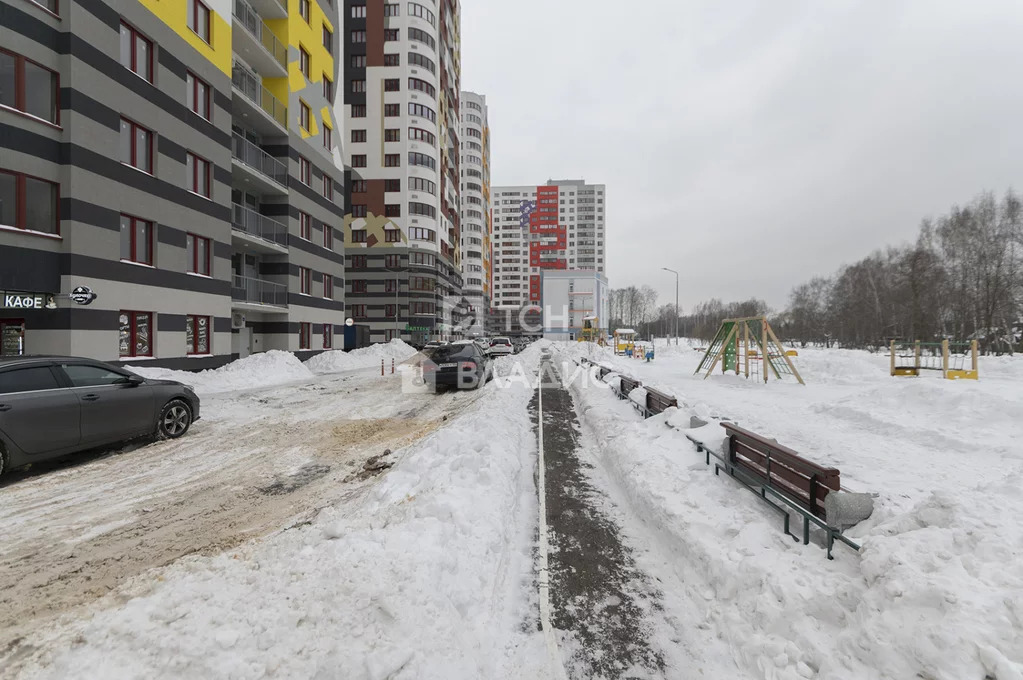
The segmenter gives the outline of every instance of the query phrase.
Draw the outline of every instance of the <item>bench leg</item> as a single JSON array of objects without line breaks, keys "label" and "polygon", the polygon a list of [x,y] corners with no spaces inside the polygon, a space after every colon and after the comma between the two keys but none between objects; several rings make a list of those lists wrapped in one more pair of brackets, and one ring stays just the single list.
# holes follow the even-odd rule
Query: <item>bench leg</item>
[{"label": "bench leg", "polygon": [[810,523],[809,518],[804,516],[803,520],[804,524],[803,529],[803,544],[806,545],[809,543],[809,527]]},{"label": "bench leg", "polygon": [[834,559],[832,555],[832,550],[834,543],[834,532],[830,528],[827,532],[827,557],[830,561]]}]

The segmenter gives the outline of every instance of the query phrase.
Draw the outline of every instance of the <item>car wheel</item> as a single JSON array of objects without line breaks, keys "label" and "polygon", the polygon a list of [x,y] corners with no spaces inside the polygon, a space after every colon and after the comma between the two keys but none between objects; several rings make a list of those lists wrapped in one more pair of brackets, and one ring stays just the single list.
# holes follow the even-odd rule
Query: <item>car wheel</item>
[{"label": "car wheel", "polygon": [[190,408],[183,400],[175,399],[166,404],[161,411],[157,423],[157,435],[159,439],[171,439],[180,437],[186,433],[192,423],[192,413]]}]

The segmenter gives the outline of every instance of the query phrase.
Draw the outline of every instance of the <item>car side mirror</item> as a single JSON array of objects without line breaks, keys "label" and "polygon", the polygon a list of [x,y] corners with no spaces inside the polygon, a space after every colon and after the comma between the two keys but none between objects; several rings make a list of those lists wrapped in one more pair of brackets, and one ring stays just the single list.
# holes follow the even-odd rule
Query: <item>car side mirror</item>
[{"label": "car side mirror", "polygon": [[127,377],[127,381],[130,386],[138,386],[144,383],[145,379],[143,377],[136,375],[130,375]]}]

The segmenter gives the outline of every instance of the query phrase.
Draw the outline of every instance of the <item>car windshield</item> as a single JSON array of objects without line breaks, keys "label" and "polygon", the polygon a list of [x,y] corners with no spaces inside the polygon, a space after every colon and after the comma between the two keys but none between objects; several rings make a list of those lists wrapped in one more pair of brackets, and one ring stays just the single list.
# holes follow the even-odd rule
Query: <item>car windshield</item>
[{"label": "car windshield", "polygon": [[427,352],[427,356],[434,361],[440,362],[444,361],[465,360],[469,360],[475,358],[472,344],[463,344],[461,345],[445,345],[433,348],[428,348]]}]

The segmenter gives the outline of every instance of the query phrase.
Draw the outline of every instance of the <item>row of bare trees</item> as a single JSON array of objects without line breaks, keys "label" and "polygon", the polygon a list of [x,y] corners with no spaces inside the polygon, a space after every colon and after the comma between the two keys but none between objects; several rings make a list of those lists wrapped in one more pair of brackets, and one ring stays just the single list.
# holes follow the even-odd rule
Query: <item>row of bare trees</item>
[{"label": "row of bare trees", "polygon": [[1011,190],[1000,200],[987,191],[965,206],[955,206],[944,216],[922,222],[916,243],[878,251],[826,278],[815,278],[796,287],[791,294],[788,309],[773,323],[781,336],[800,343],[837,344],[858,347],[882,347],[891,339],[922,340],[945,338],[978,339],[985,351],[1010,352],[1020,348],[1023,319],[1023,201]]}]

